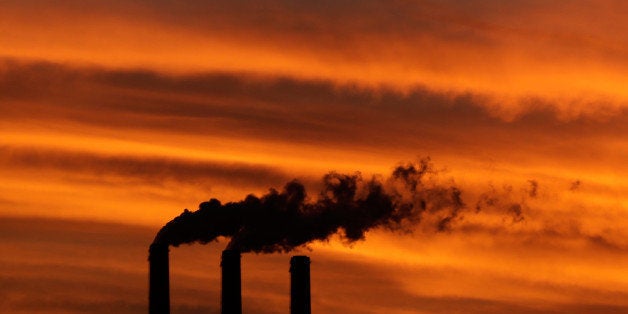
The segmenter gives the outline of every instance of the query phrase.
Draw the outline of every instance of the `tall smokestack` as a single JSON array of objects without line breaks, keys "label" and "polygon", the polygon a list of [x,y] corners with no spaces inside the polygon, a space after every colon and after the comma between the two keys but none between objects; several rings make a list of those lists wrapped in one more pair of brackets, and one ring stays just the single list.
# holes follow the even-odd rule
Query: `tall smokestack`
[{"label": "tall smokestack", "polygon": [[149,249],[149,314],[170,314],[169,277],[169,252],[167,244],[159,243],[152,243]]},{"label": "tall smokestack", "polygon": [[290,306],[291,314],[311,314],[310,276],[310,258],[307,256],[293,256],[290,262],[291,284],[291,301]]},{"label": "tall smokestack", "polygon": [[242,314],[241,283],[241,255],[239,250],[226,249],[222,253],[221,263],[222,273],[221,311],[222,314]]}]

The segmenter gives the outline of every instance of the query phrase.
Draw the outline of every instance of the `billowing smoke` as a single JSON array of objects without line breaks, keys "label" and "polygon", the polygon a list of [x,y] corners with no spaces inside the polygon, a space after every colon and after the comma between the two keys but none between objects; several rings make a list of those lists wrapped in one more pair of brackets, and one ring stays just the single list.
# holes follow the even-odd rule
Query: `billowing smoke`
[{"label": "billowing smoke", "polygon": [[186,210],[163,227],[156,236],[155,243],[173,245],[196,242],[204,243],[212,241],[221,236],[231,238],[227,248],[248,252],[287,252],[316,240],[325,240],[336,234],[349,243],[362,239],[367,231],[374,228],[384,228],[392,230],[410,230],[428,214],[437,230],[447,230],[465,207],[461,197],[461,192],[457,187],[439,184],[430,179],[434,173],[429,159],[396,167],[388,179],[377,177],[365,179],[359,174],[341,174],[332,172],[324,176],[322,189],[315,198],[308,196],[305,187],[296,180],[287,183],[281,191],[273,189],[261,197],[249,195],[242,201],[222,204],[217,198],[200,204],[197,211]]}]

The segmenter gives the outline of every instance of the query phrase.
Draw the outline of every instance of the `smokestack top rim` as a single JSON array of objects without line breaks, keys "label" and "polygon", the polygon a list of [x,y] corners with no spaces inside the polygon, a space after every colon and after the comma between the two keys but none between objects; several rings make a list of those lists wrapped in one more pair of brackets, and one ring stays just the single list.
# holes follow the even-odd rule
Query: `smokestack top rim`
[{"label": "smokestack top rim", "polygon": [[241,259],[241,252],[238,250],[231,249],[227,249],[222,251],[221,260],[220,266],[223,267],[226,265],[231,265],[235,264],[240,265]]},{"label": "smokestack top rim", "polygon": [[169,252],[169,246],[167,243],[155,242],[156,243],[151,243],[149,247],[149,253],[158,253]]},{"label": "smokestack top rim", "polygon": [[222,257],[234,257],[236,256],[241,257],[241,251],[236,249],[226,249],[222,251]]},{"label": "smokestack top rim", "polygon": [[290,260],[291,269],[292,271],[292,266],[299,265],[307,265],[311,264],[311,258],[310,260],[309,256],[301,255],[297,255],[299,256],[292,256]]}]

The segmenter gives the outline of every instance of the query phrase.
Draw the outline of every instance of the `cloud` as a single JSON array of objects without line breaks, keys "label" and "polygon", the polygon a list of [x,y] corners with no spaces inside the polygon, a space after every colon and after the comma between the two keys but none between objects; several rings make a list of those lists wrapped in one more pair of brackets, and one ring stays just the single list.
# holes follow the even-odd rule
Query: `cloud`
[{"label": "cloud", "polygon": [[401,148],[419,146],[429,149],[447,149],[453,146],[470,149],[478,143],[497,148],[516,149],[507,143],[514,142],[519,146],[527,144],[530,148],[539,146],[551,148],[556,139],[579,141],[596,140],[600,136],[615,136],[628,133],[628,114],[625,110],[600,120],[585,117],[563,120],[557,111],[541,106],[512,121],[502,121],[486,109],[487,96],[470,93],[441,92],[424,87],[417,87],[405,93],[385,88],[370,88],[353,85],[337,85],[333,81],[317,80],[304,80],[288,77],[219,72],[175,75],[145,69],[117,70],[93,67],[75,67],[43,62],[28,63],[5,60],[0,68],[0,96],[6,100],[1,106],[7,122],[37,119],[129,130],[148,130],[199,137],[208,135],[286,141],[302,143]]},{"label": "cloud", "polygon": [[108,67],[144,67],[162,71],[184,73],[218,71],[281,75],[302,79],[321,79],[343,84],[354,83],[363,86],[385,85],[397,90],[407,91],[421,85],[442,92],[487,94],[495,99],[483,105],[494,114],[511,118],[529,111],[528,98],[550,100],[542,104],[558,111],[567,118],[621,114],[626,108],[628,96],[623,88],[626,81],[625,70],[628,66],[624,59],[627,25],[617,13],[625,9],[625,4],[606,0],[603,5],[586,1],[573,1],[568,4],[522,1],[503,3],[492,1],[443,2],[429,1],[408,2],[390,1],[303,2],[269,1],[250,3],[245,1],[221,2],[193,1],[182,4],[165,1],[157,2],[107,3],[71,1],[50,7],[48,2],[30,2],[27,7],[21,2],[4,2],[5,37],[3,55],[24,58],[45,59],[54,61],[97,64]]},{"label": "cloud", "polygon": [[96,154],[84,152],[4,146],[0,146],[0,164],[7,168],[27,170],[41,170],[56,171],[68,174],[88,174],[95,177],[121,177],[126,180],[142,182],[144,184],[158,184],[164,181],[174,182],[185,185],[205,185],[216,181],[226,184],[245,187],[282,183],[293,178],[281,170],[268,166],[231,162],[208,161],[168,158],[153,156],[114,155]]}]

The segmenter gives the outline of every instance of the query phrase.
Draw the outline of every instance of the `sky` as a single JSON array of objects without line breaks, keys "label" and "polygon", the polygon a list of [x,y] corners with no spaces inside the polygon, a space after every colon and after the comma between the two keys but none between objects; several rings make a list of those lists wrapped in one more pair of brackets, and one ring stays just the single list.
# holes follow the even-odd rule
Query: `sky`
[{"label": "sky", "polygon": [[[319,313],[628,313],[628,60],[628,23],[624,17],[628,3],[619,0],[573,1],[325,1],[85,1],[0,0],[0,163],[0,313],[146,313],[148,289],[147,249],[160,227],[183,211],[215,197],[226,203],[265,193],[294,179],[303,183],[312,202],[318,197],[323,176],[330,172],[353,174],[386,182],[395,167],[428,159],[431,169],[427,185],[457,187],[465,205],[445,229],[434,227],[440,214],[428,211],[406,231],[376,228],[349,246],[340,234],[289,253],[243,255],[243,310],[260,313],[286,313],[289,302],[288,258],[297,253],[312,257],[312,308]],[[228,238],[207,245],[193,244],[171,248],[172,313],[219,313],[219,256]]]}]

